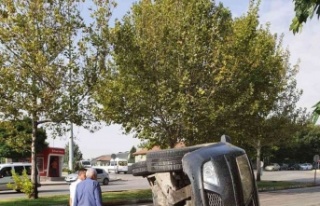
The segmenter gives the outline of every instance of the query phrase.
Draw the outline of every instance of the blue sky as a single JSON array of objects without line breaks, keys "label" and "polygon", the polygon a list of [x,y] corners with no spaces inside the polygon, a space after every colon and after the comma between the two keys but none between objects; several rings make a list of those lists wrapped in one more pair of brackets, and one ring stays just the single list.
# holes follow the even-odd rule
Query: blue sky
[{"label": "blue sky", "polygon": [[[296,64],[300,59],[300,70],[297,76],[298,88],[303,89],[303,94],[297,106],[306,107],[310,112],[312,106],[320,100],[320,63],[318,55],[320,52],[320,22],[315,18],[307,23],[304,27],[301,33],[294,35],[289,30],[290,23],[294,14],[292,1],[284,0],[262,0],[260,8],[260,24],[270,23],[270,29],[272,33],[284,34],[283,47],[289,49],[291,56],[291,63]],[[132,135],[126,135],[122,134],[121,126],[113,125],[112,126],[104,127],[97,132],[91,133],[81,128],[75,128],[76,143],[78,144],[85,158],[92,158],[100,155],[128,151],[134,146],[139,145],[139,140],[132,138]],[[220,0],[224,5],[230,8],[234,17],[240,16],[246,12],[248,8],[249,0]],[[118,6],[113,13],[114,17],[119,19],[128,11],[135,0],[118,0]],[[60,147],[64,147],[68,141],[67,135],[63,137],[54,139],[49,139],[50,146]]]}]

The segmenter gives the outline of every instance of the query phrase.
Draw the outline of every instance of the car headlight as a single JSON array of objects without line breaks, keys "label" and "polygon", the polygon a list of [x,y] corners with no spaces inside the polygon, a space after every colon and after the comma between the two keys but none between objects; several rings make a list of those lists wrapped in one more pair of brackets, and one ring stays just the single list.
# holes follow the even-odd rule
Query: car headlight
[{"label": "car headlight", "polygon": [[214,185],[219,186],[219,182],[217,174],[214,166],[212,162],[210,161],[206,162],[203,166],[202,170],[203,174],[203,181],[209,184],[213,184]]}]

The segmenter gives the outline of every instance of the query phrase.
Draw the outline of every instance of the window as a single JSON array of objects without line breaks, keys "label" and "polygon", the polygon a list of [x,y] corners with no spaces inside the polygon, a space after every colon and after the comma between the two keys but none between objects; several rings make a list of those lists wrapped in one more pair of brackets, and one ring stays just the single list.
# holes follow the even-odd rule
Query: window
[{"label": "window", "polygon": [[0,171],[0,175],[4,177],[7,177],[12,176],[11,169],[13,168],[9,167],[5,167]]},{"label": "window", "polygon": [[96,169],[97,173],[98,174],[102,174],[104,172],[100,169]]},{"label": "window", "polygon": [[23,166],[14,166],[14,170],[17,175],[22,175],[24,168]]},{"label": "window", "polygon": [[31,175],[31,166],[25,166],[25,170],[26,169],[28,175]]},{"label": "window", "polygon": [[127,161],[119,161],[118,164],[120,166],[127,166]]}]

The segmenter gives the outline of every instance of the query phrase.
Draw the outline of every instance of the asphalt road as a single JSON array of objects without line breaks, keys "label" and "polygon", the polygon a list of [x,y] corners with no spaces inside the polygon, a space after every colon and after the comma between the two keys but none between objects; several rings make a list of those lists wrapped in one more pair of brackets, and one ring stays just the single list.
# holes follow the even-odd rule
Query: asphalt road
[{"label": "asphalt road", "polygon": [[[312,187],[308,188],[296,189],[285,190],[270,192],[263,192],[259,193],[260,200],[261,206],[320,206],[320,187]],[[149,188],[147,181],[143,178],[139,177],[135,177],[131,175],[125,175],[121,174],[114,177],[122,180],[112,182],[111,181],[109,185],[101,187],[104,192],[111,191],[115,191],[137,189],[142,189]],[[262,176],[262,180],[281,181],[289,181],[310,182],[314,182],[314,171],[279,171],[277,172],[264,172]],[[65,184],[59,184],[57,185],[45,185],[39,188],[39,195],[44,196],[65,194],[69,194],[69,185]],[[10,199],[22,197],[25,197],[25,195],[14,191],[0,191],[0,199]],[[317,183],[320,184],[320,170],[317,173]],[[139,206],[149,206],[149,204],[142,204]]]}]

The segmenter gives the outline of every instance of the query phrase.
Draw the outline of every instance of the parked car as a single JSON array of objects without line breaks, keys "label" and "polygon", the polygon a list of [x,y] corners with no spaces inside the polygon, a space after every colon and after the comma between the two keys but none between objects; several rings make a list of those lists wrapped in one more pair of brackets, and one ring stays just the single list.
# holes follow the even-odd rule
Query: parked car
[{"label": "parked car", "polygon": [[288,164],[283,163],[281,164],[280,165],[280,170],[288,170],[289,166]]},{"label": "parked car", "polygon": [[302,169],[300,165],[301,164],[289,164],[288,170],[301,170]]},{"label": "parked car", "polygon": [[277,163],[272,163],[268,164],[265,168],[266,171],[279,171],[280,169],[280,165]]},{"label": "parked car", "polygon": [[304,164],[300,164],[301,169],[304,170],[311,170],[313,168],[312,164],[308,163],[302,163]]},{"label": "parked car", "polygon": [[[12,190],[6,186],[9,183],[13,183],[12,171],[13,171],[18,175],[23,175],[23,171],[26,170],[27,175],[31,178],[31,163],[24,163],[14,162],[12,163],[0,164],[0,191],[5,190]],[[40,177],[38,172],[37,179],[38,185],[36,186],[40,187],[41,186],[40,181]],[[22,191],[21,190],[21,188],[16,188],[15,190],[18,192]]]},{"label": "parked car", "polygon": [[[98,168],[94,168],[97,172],[97,181],[102,184],[104,185],[108,185],[110,180],[109,175],[105,170]],[[70,184],[75,181],[77,180],[78,176],[78,174],[77,173],[73,173],[71,174],[70,174],[65,177],[65,181],[69,184]]]}]

